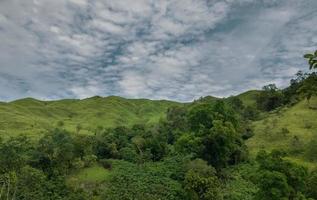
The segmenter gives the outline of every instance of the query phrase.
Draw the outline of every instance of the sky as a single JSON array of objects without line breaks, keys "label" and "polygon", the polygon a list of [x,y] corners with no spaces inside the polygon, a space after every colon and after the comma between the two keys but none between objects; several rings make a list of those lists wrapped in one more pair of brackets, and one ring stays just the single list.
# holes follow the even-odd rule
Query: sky
[{"label": "sky", "polygon": [[30,97],[46,100],[69,98],[86,98],[97,95],[102,96],[114,95],[129,98],[165,99],[179,101],[191,101],[200,97],[210,95],[220,97],[234,95],[252,89],[260,89],[263,85],[274,83],[281,87],[287,86],[289,81],[298,70],[306,70],[308,66],[302,55],[317,49],[317,0],[311,0],[53,0],[0,0],[0,101],[9,101],[21,98]]}]

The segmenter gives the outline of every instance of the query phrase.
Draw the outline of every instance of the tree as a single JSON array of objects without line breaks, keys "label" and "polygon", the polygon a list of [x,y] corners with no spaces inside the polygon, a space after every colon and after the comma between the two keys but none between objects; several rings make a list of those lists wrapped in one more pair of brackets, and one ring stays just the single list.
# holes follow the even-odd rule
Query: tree
[{"label": "tree", "polygon": [[239,112],[243,112],[242,111],[245,107],[241,99],[237,97],[230,97],[229,99],[229,103],[235,111]]},{"label": "tree", "polygon": [[58,174],[67,174],[70,169],[72,165],[72,162],[75,158],[74,144],[71,135],[65,130],[56,129],[50,133],[46,134],[43,138],[40,139],[36,149],[33,154],[33,165],[41,169],[45,172],[50,176]]},{"label": "tree", "polygon": [[221,200],[222,196],[220,192],[220,183],[216,175],[216,170],[212,167],[207,164],[207,162],[200,159],[198,159],[191,161],[188,165],[188,170],[185,176],[184,185],[185,190],[188,194],[188,199],[195,200]]},{"label": "tree", "polygon": [[314,199],[317,199],[317,171],[315,170],[313,170],[310,174],[307,182],[308,192],[308,196]]},{"label": "tree", "polygon": [[282,105],[283,105],[283,93],[277,88],[275,84],[270,84],[265,86],[264,86],[262,90],[264,90],[257,96],[256,100],[257,106],[260,110],[268,111],[271,111]]},{"label": "tree", "polygon": [[257,195],[258,199],[261,200],[287,200],[289,199],[290,191],[285,174],[276,171],[272,171],[266,170],[265,171],[261,171],[259,175],[259,187],[260,189]]},{"label": "tree", "polygon": [[203,147],[201,153],[201,157],[217,169],[225,167],[229,164],[235,164],[241,161],[245,158],[247,154],[246,152],[246,148],[240,135],[236,131],[233,126],[230,122],[223,122],[219,120],[215,120],[213,124],[213,128],[210,129],[202,139]]},{"label": "tree", "polygon": [[213,106],[209,104],[198,104],[191,108],[188,114],[188,122],[191,130],[196,132],[200,130],[201,129],[209,129],[212,127],[213,115]]},{"label": "tree", "polygon": [[169,127],[174,130],[177,129],[183,131],[187,129],[188,129],[187,116],[186,117],[187,111],[185,107],[177,106],[176,106],[169,108],[167,111],[166,117],[168,124],[169,122]]},{"label": "tree", "polygon": [[305,199],[306,183],[308,174],[307,169],[284,159],[284,153],[279,151],[273,151],[270,153],[261,150],[258,154],[256,159],[259,164],[259,169],[258,173],[257,182],[259,189],[257,196],[261,200],[275,200],[286,199],[284,200],[293,199]]},{"label": "tree", "polygon": [[245,120],[256,120],[258,118],[259,114],[259,112],[255,107],[251,106],[246,106],[244,110],[243,111],[242,115]]},{"label": "tree", "polygon": [[313,96],[317,95],[317,73],[311,73],[303,82],[303,83],[299,89],[298,90],[299,93],[303,95],[306,99],[309,107],[310,105],[310,100]]},{"label": "tree", "polygon": [[45,174],[41,171],[28,166],[25,166],[21,171],[18,176],[17,193],[16,197],[21,200],[36,199],[41,200],[45,200],[50,198],[50,197],[47,193],[48,182],[47,182]]},{"label": "tree", "polygon": [[314,53],[306,54],[305,53],[304,58],[308,59],[309,66],[310,70],[315,69],[317,68],[317,49]]},{"label": "tree", "polygon": [[12,171],[17,171],[23,167],[26,163],[30,155],[31,145],[31,144],[28,138],[24,136],[20,136],[18,137],[10,138],[10,139],[0,144],[0,172],[4,173]]}]

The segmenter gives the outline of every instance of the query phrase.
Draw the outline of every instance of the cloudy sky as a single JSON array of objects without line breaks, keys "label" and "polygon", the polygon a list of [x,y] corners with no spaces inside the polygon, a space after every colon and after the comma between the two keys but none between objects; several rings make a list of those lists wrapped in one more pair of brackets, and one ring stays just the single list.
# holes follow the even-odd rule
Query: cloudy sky
[{"label": "cloudy sky", "polygon": [[53,0],[0,0],[0,101],[8,101],[25,97],[32,97],[41,99],[84,98],[96,95],[104,96],[115,95],[132,98],[168,99],[182,101],[190,101],[201,96],[212,95],[221,97],[236,94],[246,90],[260,88],[267,83],[274,83],[282,87],[288,84],[289,80],[297,71],[306,69],[307,65],[302,55],[317,48],[317,0],[311,0]]}]

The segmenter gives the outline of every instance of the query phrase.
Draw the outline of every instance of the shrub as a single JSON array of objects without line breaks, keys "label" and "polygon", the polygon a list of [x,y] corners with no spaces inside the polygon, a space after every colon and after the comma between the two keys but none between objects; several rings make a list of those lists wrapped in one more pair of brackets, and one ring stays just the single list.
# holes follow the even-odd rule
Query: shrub
[{"label": "shrub", "polygon": [[76,158],[72,163],[72,167],[75,169],[82,169],[85,165],[84,160],[83,162],[80,158]]},{"label": "shrub", "polygon": [[100,161],[99,159],[99,163],[106,169],[107,169],[111,170],[112,168],[112,164],[109,160],[105,159],[101,159]]},{"label": "shrub", "polygon": [[87,155],[83,157],[83,159],[85,167],[89,167],[93,165],[96,161],[97,160],[97,156],[92,154],[91,155]]}]

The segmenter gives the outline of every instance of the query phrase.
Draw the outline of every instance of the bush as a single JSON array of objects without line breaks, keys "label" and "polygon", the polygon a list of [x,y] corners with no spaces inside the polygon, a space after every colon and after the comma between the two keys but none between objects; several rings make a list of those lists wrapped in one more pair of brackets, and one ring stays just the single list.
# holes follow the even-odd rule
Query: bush
[{"label": "bush", "polygon": [[85,167],[89,167],[93,165],[96,161],[97,160],[97,156],[92,154],[91,155],[87,155],[83,157],[83,159]]},{"label": "bush", "polygon": [[74,161],[72,162],[72,166],[73,168],[79,170],[77,169],[82,169],[85,165],[84,161],[83,161],[79,158],[78,158],[74,159]]},{"label": "bush", "polygon": [[317,199],[317,171],[315,170],[311,172],[308,179],[307,184],[307,189],[309,197],[314,198],[312,199]]},{"label": "bush", "polygon": [[99,163],[106,169],[111,170],[112,169],[112,165],[111,161],[110,161],[106,159],[102,159],[98,161],[100,162]]},{"label": "bush", "polygon": [[149,199],[157,200],[161,199],[168,200],[181,200],[185,198],[181,183],[175,180],[170,177],[170,173],[164,167],[160,167],[155,164],[148,166],[140,166],[124,161],[114,161],[114,165],[116,166],[112,172],[112,175],[106,186],[103,194],[101,199],[108,200],[129,200],[133,199],[142,200],[151,200]]}]

